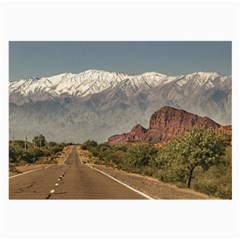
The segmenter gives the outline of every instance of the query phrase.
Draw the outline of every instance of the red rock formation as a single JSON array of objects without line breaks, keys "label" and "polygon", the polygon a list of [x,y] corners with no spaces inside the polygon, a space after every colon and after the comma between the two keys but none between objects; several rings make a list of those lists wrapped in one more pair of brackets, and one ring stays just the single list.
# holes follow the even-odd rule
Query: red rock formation
[{"label": "red rock formation", "polygon": [[119,144],[127,142],[139,141],[143,141],[146,133],[147,131],[147,129],[146,129],[139,124],[136,125],[136,126],[132,128],[132,130],[128,133],[119,134],[109,137],[108,142],[110,143]]},{"label": "red rock formation", "polygon": [[229,136],[229,139],[232,143],[232,126],[230,125],[226,125],[228,126],[219,126],[221,127],[217,129],[217,130],[222,132]]},{"label": "red rock formation", "polygon": [[187,112],[183,110],[177,109],[170,107],[163,107],[152,115],[150,119],[150,126],[147,132],[146,137],[147,142],[163,142],[170,139],[174,136],[178,136],[183,134],[187,130],[195,126],[202,126],[211,127],[215,129],[220,127],[220,125],[210,119],[206,117],[201,117],[197,115]]},{"label": "red rock formation", "polygon": [[150,125],[148,129],[143,128],[140,124],[136,125],[129,133],[120,134],[112,136],[108,139],[108,143],[115,144],[120,143],[124,143],[136,141],[141,141],[151,143],[159,143],[164,142],[168,140],[173,137],[181,135],[187,130],[195,126],[199,126],[211,127],[215,129],[217,128],[224,127],[210,119],[206,117],[201,117],[197,115],[187,112],[183,110],[177,109],[170,107],[163,107],[152,115],[150,119]]}]

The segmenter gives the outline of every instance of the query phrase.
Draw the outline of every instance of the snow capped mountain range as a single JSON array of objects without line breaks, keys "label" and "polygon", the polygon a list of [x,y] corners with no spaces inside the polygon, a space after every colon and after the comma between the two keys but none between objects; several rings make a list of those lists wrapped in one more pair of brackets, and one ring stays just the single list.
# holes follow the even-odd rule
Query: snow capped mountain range
[{"label": "snow capped mountain range", "polygon": [[[37,95],[47,93],[49,98],[54,98],[68,95],[78,97],[83,97],[101,92],[107,89],[112,89],[119,86],[124,91],[126,91],[126,95],[130,95],[131,90],[127,92],[127,84],[131,87],[133,92],[137,91],[141,88],[152,88],[173,82],[182,87],[186,86],[188,82],[194,79],[194,84],[200,87],[204,86],[206,90],[214,87],[216,79],[218,84],[225,81],[228,77],[215,73],[198,72],[186,75],[174,76],[169,76],[155,72],[147,72],[140,75],[130,75],[122,73],[104,71],[94,70],[90,70],[77,74],[69,73],[65,73],[50,77],[34,78],[23,79],[14,82],[10,82],[9,86],[10,96],[18,93],[22,97],[28,96],[30,99],[34,101]],[[40,100],[37,97],[36,100]],[[16,102],[17,105],[20,102]]]},{"label": "snow capped mountain range", "polygon": [[[79,137],[77,129],[84,127],[86,134],[90,137],[100,141],[106,140],[108,136],[118,132],[128,131],[130,126],[137,123],[147,126],[147,122],[152,113],[165,105],[183,109],[202,116],[207,116],[222,124],[231,124],[231,76],[224,76],[215,72],[196,72],[191,74],[174,76],[170,76],[155,72],[148,72],[138,75],[132,75],[118,72],[114,72],[91,69],[77,74],[73,73],[65,73],[49,77],[33,78],[23,79],[9,83],[10,121],[10,130],[16,135],[20,137],[24,131],[31,135],[36,134],[36,127],[55,141],[60,128],[65,128],[71,121],[71,127],[75,129],[74,141],[80,141],[87,138],[83,136]],[[28,123],[28,129],[22,129],[19,125],[20,122]],[[66,133],[62,133],[61,140],[66,140]],[[46,133],[46,126],[49,126],[48,133]],[[94,136],[92,131],[97,131]],[[56,123],[52,126],[52,121]]]}]

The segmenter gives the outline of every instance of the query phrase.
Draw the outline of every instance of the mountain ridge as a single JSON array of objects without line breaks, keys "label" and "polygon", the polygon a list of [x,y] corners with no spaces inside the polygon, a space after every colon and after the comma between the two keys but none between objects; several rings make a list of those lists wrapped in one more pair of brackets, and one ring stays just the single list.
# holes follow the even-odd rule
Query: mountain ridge
[{"label": "mountain ridge", "polygon": [[191,74],[174,76],[170,76],[154,72],[148,72],[138,75],[129,75],[121,73],[96,70],[89,70],[78,74],[70,73],[64,73],[48,77],[27,79],[9,83],[9,121],[11,133],[16,137],[21,138],[25,135],[32,136],[41,133],[52,140],[68,141],[69,137],[69,128],[71,128],[71,139],[76,142],[83,141],[90,137],[98,141],[106,141],[108,136],[112,135],[116,132],[123,132],[128,131],[130,127],[138,123],[145,127],[147,126],[151,114],[164,106],[168,106],[182,109],[200,116],[206,116],[221,124],[231,124],[231,77],[222,75],[214,72],[196,72]]},{"label": "mountain ridge", "polygon": [[[225,76],[215,72],[195,72],[190,74],[173,76],[160,73],[156,72],[147,72],[140,74],[127,74],[118,72],[114,72],[99,70],[93,70],[91,69],[86,71],[75,74],[73,73],[64,73],[48,77],[37,77],[21,79],[13,82],[9,82],[9,89],[10,95],[17,92],[24,96],[28,96],[39,90],[47,92],[56,96],[60,96],[64,91],[70,95],[76,94],[77,91],[70,91],[71,87],[77,88],[81,92],[80,96],[85,96],[84,92],[88,90],[88,95],[102,91],[113,86],[114,85],[113,81],[115,81],[115,87],[117,83],[121,83],[125,80],[126,81],[130,81],[135,84],[140,83],[147,83],[151,87],[155,87],[165,83],[169,83],[173,81],[178,81],[185,77],[188,81],[194,76],[200,75],[205,80],[200,84],[203,84],[214,76],[215,77],[225,78],[230,76]],[[97,86],[90,91],[89,90],[94,84],[100,86]],[[101,83],[96,82],[100,77]],[[85,81],[86,80],[90,81],[88,85]]]},{"label": "mountain ridge", "polygon": [[67,74],[78,75],[82,73],[88,73],[95,72],[110,73],[114,73],[131,76],[136,76],[150,74],[156,74],[166,76],[180,76],[198,74],[206,74],[204,73],[211,74],[209,75],[215,74],[223,76],[232,76],[230,75],[225,75],[218,72],[212,71],[200,71],[192,72],[184,74],[179,74],[173,75],[165,74],[161,72],[155,71],[150,71],[139,73],[130,73],[115,71],[108,70],[92,69],[88,69],[81,72],[73,73],[75,72],[65,72],[53,75],[48,76],[44,76],[38,77],[40,76],[34,76],[30,77],[22,78],[15,80],[9,81],[10,83],[15,82],[22,80],[33,79],[50,78],[54,76],[67,75]]}]

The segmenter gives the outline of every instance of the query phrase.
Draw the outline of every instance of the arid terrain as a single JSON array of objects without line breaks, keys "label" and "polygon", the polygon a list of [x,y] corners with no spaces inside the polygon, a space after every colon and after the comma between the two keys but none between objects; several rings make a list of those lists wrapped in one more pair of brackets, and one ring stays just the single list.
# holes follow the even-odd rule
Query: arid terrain
[{"label": "arid terrain", "polygon": [[88,165],[100,170],[105,173],[113,177],[150,196],[156,199],[214,199],[214,198],[202,193],[197,192],[191,189],[187,189],[179,188],[172,184],[162,182],[155,178],[141,175],[140,174],[130,173],[123,171],[110,167],[103,165],[95,164],[96,159],[89,157],[90,153],[86,150],[82,150],[78,146],[78,152],[82,160]]},{"label": "arid terrain", "polygon": [[[139,174],[130,173],[113,168],[103,165],[95,164],[96,159],[92,157],[89,151],[80,149],[80,145],[77,148],[77,153],[76,157],[79,156],[81,164],[92,170],[97,173],[104,176],[102,173],[104,173],[137,190],[149,196],[154,199],[214,199],[205,194],[199,193],[193,190],[187,189],[182,189],[172,184],[164,183],[156,179],[151,177],[143,176]],[[45,181],[50,177],[47,175],[44,175],[46,171],[53,171],[54,169],[58,169],[62,167],[67,169],[66,174],[67,176],[69,170],[70,169],[66,168],[65,162],[68,158],[73,148],[69,146],[65,147],[61,155],[59,154],[58,160],[56,164],[48,164],[46,160],[42,160],[35,164],[30,164],[23,166],[17,166],[18,173],[14,173],[10,172],[10,177],[13,177],[13,179],[10,178],[10,199],[20,197],[22,196],[13,193],[11,189],[15,189],[21,184],[21,181],[14,184],[13,182],[16,178],[20,179],[28,176],[26,182],[31,182],[36,183],[39,174],[46,178],[41,181]],[[23,198],[29,198],[34,197],[30,190],[34,185],[28,185],[31,186],[23,196]],[[39,187],[40,189],[35,189],[36,192],[41,192],[41,189],[46,187]],[[37,198],[42,198],[40,196],[44,195],[36,194]],[[87,187],[89,183],[85,181]],[[49,193],[45,193],[46,198]],[[22,184],[27,186],[27,183]],[[65,181],[66,177],[62,179]],[[39,163],[45,161],[45,163]],[[18,191],[14,190],[14,191],[18,193]],[[34,173],[38,175],[35,176]]]}]

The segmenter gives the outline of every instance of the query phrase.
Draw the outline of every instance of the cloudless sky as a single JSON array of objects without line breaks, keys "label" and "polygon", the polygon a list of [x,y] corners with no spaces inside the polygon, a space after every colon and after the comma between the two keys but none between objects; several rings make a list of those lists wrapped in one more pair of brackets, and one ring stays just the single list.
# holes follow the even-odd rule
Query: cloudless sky
[{"label": "cloudless sky", "polygon": [[182,41],[166,42],[161,41],[157,42],[36,42],[15,42],[9,42],[9,75],[10,81],[17,80],[22,78],[35,77],[50,76],[66,72],[78,73],[89,69],[93,69],[115,71],[133,74],[139,74],[145,72],[154,71],[170,75],[186,74],[198,71],[203,71],[218,72],[224,75],[231,75],[231,42],[217,42],[213,41],[209,42],[180,42]]}]

